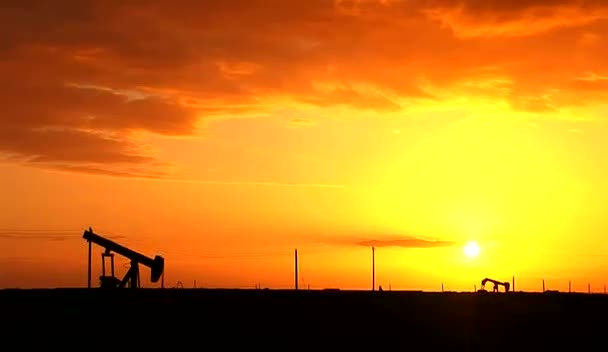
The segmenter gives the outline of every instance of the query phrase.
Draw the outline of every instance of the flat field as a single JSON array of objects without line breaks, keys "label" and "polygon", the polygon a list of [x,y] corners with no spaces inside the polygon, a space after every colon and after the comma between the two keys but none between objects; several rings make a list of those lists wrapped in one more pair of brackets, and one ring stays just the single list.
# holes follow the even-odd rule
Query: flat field
[{"label": "flat field", "polygon": [[577,346],[576,351],[586,344],[604,350],[608,341],[608,295],[551,293],[436,293],[390,291],[378,292],[363,291],[176,289],[103,290],[94,289],[0,290],[0,309],[3,326],[0,333],[4,342],[14,338],[23,343],[44,341],[46,346],[86,345],[107,346],[135,346],[139,348],[157,347],[162,343],[174,343],[217,350],[231,350],[230,346],[247,346],[251,349],[277,348],[283,350],[301,347],[323,350],[331,346],[339,347],[375,345],[392,346],[396,349],[425,350],[435,347],[449,347],[458,350],[462,347],[527,350],[537,345],[544,351],[551,346]]}]

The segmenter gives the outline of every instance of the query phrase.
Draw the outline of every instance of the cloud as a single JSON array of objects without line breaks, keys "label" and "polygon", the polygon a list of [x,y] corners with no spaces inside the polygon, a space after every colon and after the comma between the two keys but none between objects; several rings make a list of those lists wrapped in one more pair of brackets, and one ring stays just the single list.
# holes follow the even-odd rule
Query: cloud
[{"label": "cloud", "polygon": [[76,172],[94,175],[122,177],[134,178],[157,179],[165,179],[169,176],[168,173],[160,171],[147,169],[139,169],[130,167],[123,171],[104,169],[94,166],[64,165],[45,164],[43,167],[59,171]]},{"label": "cloud", "polygon": [[459,36],[464,38],[494,36],[502,37],[507,36],[523,36],[537,34],[558,28],[583,26],[592,22],[608,18],[608,8],[604,1],[596,0],[535,0],[513,1],[483,0],[466,0],[457,2],[445,0],[426,1],[425,11],[431,18],[437,19],[450,28]]},{"label": "cloud", "polygon": [[[56,3],[6,0],[0,13],[0,74],[4,78],[0,90],[0,152],[33,165],[82,172],[94,172],[123,176],[134,174],[164,175],[163,162],[134,136],[149,134],[172,136],[195,136],[201,119],[255,114],[261,116],[275,110],[279,100],[284,108],[302,103],[320,107],[344,106],[359,111],[398,112],[412,104],[440,104],[442,100],[471,95],[483,95],[509,102],[516,109],[539,112],[556,111],[566,106],[604,101],[608,94],[605,82],[576,80],[586,72],[593,71],[600,75],[607,73],[608,5],[602,1],[484,1],[480,0],[350,1],[317,0],[299,1],[269,0],[242,0],[126,2],[84,1],[69,0]],[[495,80],[508,81],[498,89],[483,83]]]},{"label": "cloud", "polygon": [[434,239],[415,236],[399,235],[392,235],[373,234],[369,235],[341,235],[339,236],[325,235],[316,239],[317,242],[319,242],[330,245],[339,245],[372,247],[389,247],[412,248],[437,248],[457,246],[459,243],[455,241]]},{"label": "cloud", "polygon": [[315,126],[316,124],[314,120],[313,119],[303,118],[292,118],[289,122],[289,124],[292,126],[305,127]]},{"label": "cloud", "polygon": [[73,238],[75,236],[66,234],[65,235],[52,233],[54,234],[24,234],[18,233],[8,234],[0,233],[0,239],[6,239],[29,240],[41,240],[58,241],[62,241]]},{"label": "cloud", "polygon": [[457,245],[457,243],[452,241],[447,241],[433,240],[414,238],[400,238],[396,239],[383,239],[361,240],[354,243],[361,246],[372,247],[391,247],[414,248],[428,248],[451,247]]},{"label": "cloud", "polygon": [[281,187],[304,188],[331,188],[340,189],[348,187],[343,184],[317,183],[309,183],[287,182],[258,181],[231,181],[197,180],[163,178],[163,181],[190,183],[197,184],[220,185],[252,186],[267,187]]},{"label": "cloud", "polygon": [[[318,93],[318,95],[299,98],[302,101],[310,103],[319,106],[344,105],[349,105],[356,108],[364,110],[387,111],[398,111],[401,107],[396,103],[378,93],[367,94],[363,93],[363,94],[353,89],[335,88],[328,92]],[[421,96],[425,94],[420,92]]]},{"label": "cloud", "polygon": [[[48,230],[50,231],[38,230],[0,230],[0,239],[13,240],[34,240],[38,241],[42,240],[55,241],[62,241],[74,239],[82,237],[82,232],[74,231],[56,231]],[[108,238],[113,239],[123,239],[126,237],[119,235],[113,236],[107,236]]]}]

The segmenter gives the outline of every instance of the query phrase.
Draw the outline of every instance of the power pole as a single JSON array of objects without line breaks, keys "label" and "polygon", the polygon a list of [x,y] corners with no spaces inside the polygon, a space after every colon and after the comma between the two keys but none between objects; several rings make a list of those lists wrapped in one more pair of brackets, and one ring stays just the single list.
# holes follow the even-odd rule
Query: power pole
[{"label": "power pole", "polygon": [[512,279],[512,292],[515,292],[515,276],[513,276]]},{"label": "power pole", "polygon": [[542,291],[544,294],[545,290],[545,281],[543,278],[542,283]]},{"label": "power pole", "polygon": [[91,288],[91,260],[92,244],[90,240],[88,242],[88,288]]},{"label": "power pole", "polygon": [[295,290],[298,290],[298,252],[296,248],[294,253],[295,271]]},{"label": "power pole", "polygon": [[590,294],[591,293],[590,284],[589,282],[588,284],[588,293]]},{"label": "power pole", "polygon": [[569,293],[573,292],[572,291],[571,286],[571,281],[569,281]]},{"label": "power pole", "polygon": [[372,246],[372,283],[372,291],[375,291],[375,247]]}]

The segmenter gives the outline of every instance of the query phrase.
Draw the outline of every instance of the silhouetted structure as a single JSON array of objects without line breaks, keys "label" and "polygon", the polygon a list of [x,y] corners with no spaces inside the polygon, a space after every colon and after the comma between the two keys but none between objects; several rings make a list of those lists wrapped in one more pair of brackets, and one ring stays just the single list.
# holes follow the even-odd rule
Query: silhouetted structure
[{"label": "silhouetted structure", "polygon": [[485,285],[489,282],[493,284],[493,292],[499,292],[498,286],[503,286],[505,290],[505,292],[509,292],[510,286],[509,282],[502,282],[488,278],[484,278],[481,282],[481,287],[480,292],[487,292],[485,288]]},{"label": "silhouetted structure", "polygon": [[295,248],[294,257],[295,265],[294,263],[295,268],[294,272],[295,280],[294,278],[295,284],[295,290],[298,290],[298,252]]},{"label": "silhouetted structure", "polygon": [[[145,265],[151,269],[151,282],[156,283],[161,277],[164,270],[164,258],[157,255],[153,259],[134,251],[96,234],[90,228],[83,233],[83,238],[88,241],[89,247],[88,277],[89,287],[91,280],[91,243],[94,243],[106,249],[102,254],[102,274],[100,278],[100,286],[103,288],[121,288],[125,287],[136,288],[140,288],[139,271],[139,264]],[[114,276],[114,255],[113,251],[131,260],[130,267],[128,271],[122,280],[119,279]],[[111,269],[110,276],[106,276],[105,261],[105,257],[109,257],[111,262]]]},{"label": "silhouetted structure", "polygon": [[375,247],[372,246],[372,283],[372,291],[375,291]]}]

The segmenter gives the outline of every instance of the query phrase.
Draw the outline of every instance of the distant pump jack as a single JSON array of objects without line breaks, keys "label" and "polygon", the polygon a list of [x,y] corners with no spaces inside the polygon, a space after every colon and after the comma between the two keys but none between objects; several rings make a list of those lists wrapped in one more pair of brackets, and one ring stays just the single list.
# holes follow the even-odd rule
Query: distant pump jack
[{"label": "distant pump jack", "polygon": [[498,286],[499,287],[500,286],[504,287],[505,292],[509,292],[510,288],[510,283],[508,282],[502,282],[488,278],[484,278],[481,282],[481,287],[479,291],[480,292],[487,292],[485,288],[485,285],[489,282],[493,284],[493,292],[499,292]]}]

